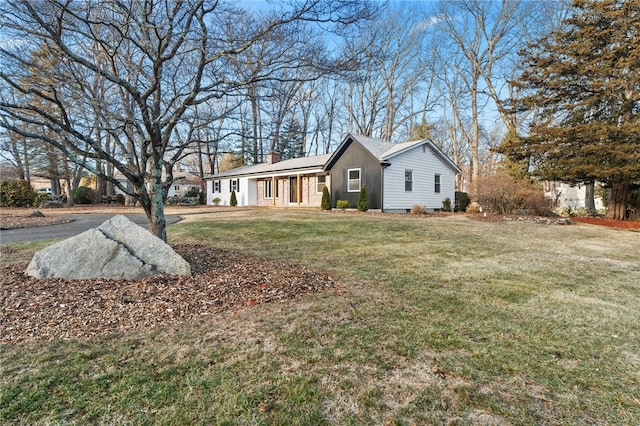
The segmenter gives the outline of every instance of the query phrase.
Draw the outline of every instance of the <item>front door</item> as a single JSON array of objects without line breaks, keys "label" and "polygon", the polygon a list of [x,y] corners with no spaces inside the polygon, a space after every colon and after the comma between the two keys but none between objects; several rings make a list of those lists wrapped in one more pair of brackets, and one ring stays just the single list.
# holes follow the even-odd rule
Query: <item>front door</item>
[{"label": "front door", "polygon": [[290,191],[290,197],[289,199],[290,203],[296,203],[298,202],[297,189],[298,185],[297,184],[297,177],[290,177],[289,187]]}]

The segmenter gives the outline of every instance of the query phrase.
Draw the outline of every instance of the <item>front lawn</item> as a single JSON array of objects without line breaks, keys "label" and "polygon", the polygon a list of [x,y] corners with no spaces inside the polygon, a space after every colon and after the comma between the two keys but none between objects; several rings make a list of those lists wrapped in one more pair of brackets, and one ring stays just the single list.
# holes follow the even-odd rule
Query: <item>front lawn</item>
[{"label": "front lawn", "polygon": [[[83,341],[38,341],[0,346],[0,423],[203,424],[523,424],[636,424],[640,416],[640,233],[586,225],[557,225],[474,221],[461,216],[426,218],[304,211],[236,209],[169,226],[169,243],[198,243],[318,268],[340,281],[338,289],[290,301],[254,306],[174,326],[158,327],[133,335],[106,335]],[[23,259],[32,246],[16,246],[16,259]]]}]

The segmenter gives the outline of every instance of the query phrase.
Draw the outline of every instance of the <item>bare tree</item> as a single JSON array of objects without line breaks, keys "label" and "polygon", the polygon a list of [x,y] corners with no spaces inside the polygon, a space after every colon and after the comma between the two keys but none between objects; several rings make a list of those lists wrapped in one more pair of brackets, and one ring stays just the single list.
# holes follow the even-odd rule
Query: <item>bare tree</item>
[{"label": "bare tree", "polygon": [[[225,31],[236,23],[240,11],[230,5],[214,0],[159,1],[119,0],[90,1],[44,0],[40,2],[19,0],[0,4],[0,24],[6,39],[14,40],[13,44],[2,43],[0,54],[4,67],[0,73],[0,109],[2,126],[26,137],[41,140],[60,149],[68,159],[107,179],[141,204],[149,218],[151,232],[166,241],[164,201],[173,180],[173,167],[192,143],[179,144],[174,135],[193,106],[238,90],[251,82],[228,79],[224,72],[230,60],[237,57],[273,32],[285,27],[307,22],[328,25],[349,25],[369,15],[370,9],[360,1],[315,0],[293,1],[278,12],[264,17],[256,28],[245,34]],[[47,74],[52,83],[47,86],[26,83],[22,78],[30,73],[23,49],[36,49],[43,45],[59,54],[61,65]],[[103,131],[109,133],[119,149],[110,153],[93,131],[94,120],[85,120],[80,111],[91,111],[91,105],[102,101],[92,95],[91,86],[99,77],[107,81],[105,116],[99,119]],[[114,166],[134,187],[129,188],[83,159],[100,159]],[[15,119],[33,124],[56,134],[55,139],[47,132],[29,131],[15,125]],[[21,100],[14,93],[38,98],[46,108]],[[96,49],[106,61],[96,59]]]},{"label": "bare tree", "polygon": [[472,153],[471,166],[471,184],[472,208],[477,208],[477,184],[480,168],[479,154],[480,136],[480,111],[486,104],[487,97],[493,100],[504,123],[510,128],[515,126],[513,115],[506,109],[495,81],[505,81],[502,75],[496,80],[495,72],[501,61],[509,55],[516,55],[522,36],[520,23],[527,9],[536,2],[523,2],[515,0],[451,0],[438,3],[437,11],[438,21],[436,28],[449,42],[447,48],[452,59],[456,55],[464,61],[455,60],[455,69],[469,96],[472,127],[469,139]]}]

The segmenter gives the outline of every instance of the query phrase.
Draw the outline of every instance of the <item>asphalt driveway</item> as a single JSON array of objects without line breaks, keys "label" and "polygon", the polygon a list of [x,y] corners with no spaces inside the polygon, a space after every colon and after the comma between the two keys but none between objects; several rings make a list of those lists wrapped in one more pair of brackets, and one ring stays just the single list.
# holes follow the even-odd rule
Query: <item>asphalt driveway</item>
[{"label": "asphalt driveway", "polygon": [[[72,237],[90,229],[97,227],[115,215],[116,214],[71,214],[66,216],[73,220],[68,223],[28,228],[23,228],[7,230],[0,230],[0,243],[5,244]],[[145,214],[125,214],[125,216],[133,222],[147,229],[150,224]],[[166,215],[165,218],[167,225],[173,223],[178,222],[181,218],[177,215]]]}]

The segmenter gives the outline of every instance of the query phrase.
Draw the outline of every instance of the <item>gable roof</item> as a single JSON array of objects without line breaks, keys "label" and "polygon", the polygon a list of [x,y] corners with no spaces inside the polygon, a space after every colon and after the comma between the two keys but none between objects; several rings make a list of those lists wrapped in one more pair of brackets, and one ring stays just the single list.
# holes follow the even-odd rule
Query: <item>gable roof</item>
[{"label": "gable roof", "polygon": [[445,164],[457,173],[461,172],[460,168],[441,151],[431,140],[427,139],[394,144],[381,140],[359,135],[348,134],[333,154],[328,154],[296,158],[273,163],[262,163],[243,166],[205,177],[205,180],[209,180],[223,178],[251,176],[258,177],[290,172],[317,172],[330,170],[336,162],[343,154],[352,142],[356,142],[382,164],[386,163],[393,157],[419,146],[425,145]]},{"label": "gable roof", "polygon": [[332,155],[325,165],[325,170],[329,170],[354,140],[362,146],[373,156],[382,163],[388,162],[392,157],[408,151],[418,146],[427,145],[432,152],[445,164],[457,173],[461,173],[461,169],[450,159],[430,140],[426,139],[401,143],[391,143],[381,140],[359,135],[348,134],[337,149]]},{"label": "gable roof", "polygon": [[276,173],[292,171],[308,171],[315,170],[322,171],[324,165],[332,154],[325,154],[323,155],[303,157],[280,161],[275,163],[262,163],[251,165],[242,166],[237,168],[205,177],[205,181],[216,178],[240,177],[249,175],[253,176],[264,175],[270,175]]},{"label": "gable roof", "polygon": [[393,144],[393,147],[391,148],[382,155],[381,160],[386,161],[395,156],[412,149],[415,147],[424,145],[428,147],[436,157],[440,159],[445,164],[457,173],[461,173],[462,171],[442,150],[429,139],[422,139],[424,140],[412,141],[403,143]]}]

